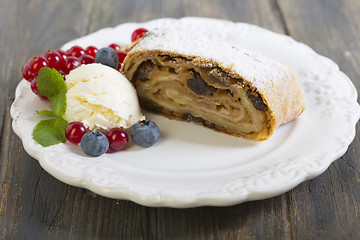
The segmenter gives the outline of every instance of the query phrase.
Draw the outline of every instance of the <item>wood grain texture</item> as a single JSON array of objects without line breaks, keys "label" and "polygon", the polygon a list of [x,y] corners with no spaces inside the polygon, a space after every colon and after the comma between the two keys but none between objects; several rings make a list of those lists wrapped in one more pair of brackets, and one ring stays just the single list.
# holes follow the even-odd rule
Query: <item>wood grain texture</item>
[{"label": "wood grain texture", "polygon": [[[292,203],[293,207],[290,212],[290,218],[297,223],[305,224],[308,229],[315,229],[322,238],[337,239],[356,239],[355,235],[360,237],[360,231],[358,227],[360,222],[360,204],[359,146],[359,127],[357,124],[357,134],[347,153],[339,160],[333,163],[327,172],[315,180],[300,186],[304,190],[309,189],[309,195],[303,196],[300,191],[295,191]],[[355,86],[359,89],[359,78],[360,74],[359,65],[359,55],[360,41],[359,37],[360,31],[360,22],[356,12],[360,11],[360,4],[355,1],[331,1],[298,1],[294,2],[284,1],[279,1],[279,5],[286,21],[289,32],[295,39],[309,45],[317,52],[335,61],[344,72],[352,79]],[[293,228],[294,235],[304,240],[309,233],[297,228]],[[357,16],[352,17],[353,13]]]},{"label": "wood grain texture", "polygon": [[277,197],[260,201],[249,202],[229,207],[204,207],[185,209],[159,208],[149,208],[127,201],[104,198],[84,189],[73,187],[60,182],[42,169],[37,162],[25,152],[19,139],[12,130],[9,110],[14,97],[15,89],[21,77],[20,69],[27,59],[48,49],[57,49],[66,42],[105,27],[111,27],[122,23],[134,21],[139,22],[164,17],[200,16],[227,19],[255,24],[276,32],[288,34],[297,40],[306,43],[319,53],[333,59],[353,81],[356,88],[360,88],[360,2],[350,0],[316,0],[312,1],[300,0],[197,0],[160,0],[106,1],[94,0],[70,1],[20,0],[16,1],[0,0],[0,96],[0,128],[1,132],[0,175],[0,239],[360,239],[360,196],[359,127],[354,141],[345,155],[334,163],[320,177],[304,183],[287,193]]}]

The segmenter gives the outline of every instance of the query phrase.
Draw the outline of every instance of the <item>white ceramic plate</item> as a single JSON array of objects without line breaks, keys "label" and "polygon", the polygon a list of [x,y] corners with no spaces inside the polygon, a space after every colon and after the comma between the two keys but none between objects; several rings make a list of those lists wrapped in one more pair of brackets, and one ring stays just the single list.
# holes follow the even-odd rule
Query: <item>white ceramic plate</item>
[{"label": "white ceramic plate", "polygon": [[356,90],[348,77],[342,73],[334,62],[317,54],[307,46],[288,37],[252,25],[221,20],[198,18],[185,18],[181,19],[160,19],[142,23],[129,23],[120,25],[114,28],[107,28],[67,43],[62,49],[67,49],[74,45],[102,47],[114,42],[124,45],[129,43],[132,31],[139,27],[151,29],[157,26],[169,26],[196,32],[210,38],[236,42],[249,49],[257,51],[281,62],[298,74],[301,85],[305,92],[306,110],[297,120],[281,126],[268,141],[257,143],[229,136],[189,123],[166,119],[160,116],[147,114],[148,118],[156,121],[161,130],[161,139],[155,146],[145,149],[131,144],[126,151],[110,154],[105,154],[97,158],[87,157],[78,146],[66,143],[44,148],[32,140],[32,129],[41,118],[35,114],[35,110],[48,109],[48,103],[40,100],[31,92],[28,81],[22,80],[16,90],[16,98],[11,109],[14,131],[21,139],[26,151],[40,163],[43,168],[59,180],[71,185],[86,188],[100,195],[112,198],[127,199],[148,206],[192,207],[208,205],[219,206],[231,205],[247,201],[267,198],[284,193],[306,180],[316,177],[325,171],[331,163],[345,153],[355,134],[355,125],[359,118],[360,114]]}]

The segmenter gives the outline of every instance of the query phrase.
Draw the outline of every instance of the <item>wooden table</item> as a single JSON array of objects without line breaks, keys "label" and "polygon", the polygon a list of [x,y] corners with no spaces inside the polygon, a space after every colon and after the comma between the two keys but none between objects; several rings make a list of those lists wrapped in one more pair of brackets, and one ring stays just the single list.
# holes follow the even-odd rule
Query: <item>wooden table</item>
[{"label": "wooden table", "polygon": [[265,200],[250,202],[228,207],[202,207],[185,209],[157,208],[146,207],[127,201],[110,199],[96,195],[87,190],[67,185],[57,180],[42,169],[37,162],[26,153],[19,138],[12,132],[9,110],[14,97],[15,88],[22,77],[20,67],[32,56],[40,53],[47,49],[57,49],[66,42],[105,27],[110,27],[126,22],[135,21],[139,22],[162,17],[173,17],[194,16],[220,18],[255,24],[273,31],[290,35],[295,39],[310,46],[319,53],[332,59],[339,64],[341,70],[351,78],[356,88],[360,90],[360,1],[350,0],[240,0],[194,0],[157,0],[109,1],[85,0],[81,1],[9,0],[0,0],[0,114],[1,144],[0,167],[0,239],[360,239],[360,186],[359,135],[357,134],[345,155],[336,161],[320,176],[299,186],[283,195]]}]

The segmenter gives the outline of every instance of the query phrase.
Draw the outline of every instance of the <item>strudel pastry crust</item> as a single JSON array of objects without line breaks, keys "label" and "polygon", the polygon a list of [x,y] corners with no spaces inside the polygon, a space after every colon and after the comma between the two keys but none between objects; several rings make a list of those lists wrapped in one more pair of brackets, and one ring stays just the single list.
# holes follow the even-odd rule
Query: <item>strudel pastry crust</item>
[{"label": "strudel pastry crust", "polygon": [[122,67],[123,74],[135,85],[142,107],[174,119],[190,121],[227,134],[259,141],[269,138],[278,126],[296,118],[303,112],[305,104],[302,91],[296,75],[280,64],[260,55],[229,44],[202,38],[188,33],[165,29],[155,29],[147,34],[128,54]]}]

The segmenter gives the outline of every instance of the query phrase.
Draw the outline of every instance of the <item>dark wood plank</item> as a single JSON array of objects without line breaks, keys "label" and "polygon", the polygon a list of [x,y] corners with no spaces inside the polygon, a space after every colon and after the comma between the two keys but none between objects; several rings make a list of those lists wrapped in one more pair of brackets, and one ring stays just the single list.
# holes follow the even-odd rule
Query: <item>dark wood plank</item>
[{"label": "dark wood plank", "polygon": [[[360,213],[359,201],[360,197],[359,152],[359,125],[357,125],[357,135],[346,154],[330,166],[329,170],[319,177],[295,189],[292,193],[290,216],[292,232],[295,239],[355,239],[360,236],[360,231],[358,227],[360,221],[359,217]],[[360,33],[360,22],[357,13],[360,9],[360,4],[356,1],[331,1],[278,1],[290,34],[297,40],[308,44],[317,52],[328,57],[336,62],[339,66],[352,80],[358,90],[360,86],[360,71],[359,67],[360,61],[360,55],[359,51],[360,41],[358,37]],[[314,229],[314,231],[303,231],[303,229]],[[301,224],[303,228],[296,228]]]},{"label": "dark wood plank", "polygon": [[[67,5],[69,9],[62,2],[47,4],[42,1],[1,1],[0,15],[1,21],[0,47],[1,89],[1,132],[0,191],[1,196],[0,211],[0,239],[40,239],[47,235],[54,218],[64,205],[62,196],[54,200],[53,193],[57,196],[65,193],[68,187],[55,179],[43,171],[36,160],[32,159],[24,150],[20,141],[11,130],[11,120],[9,114],[10,106],[14,98],[15,87],[21,78],[21,66],[33,55],[39,54],[48,48],[58,48],[65,42],[80,35],[85,33],[81,11],[88,6],[84,3],[75,3]],[[42,192],[41,188],[45,183],[49,192]],[[60,233],[68,235],[68,230]],[[73,21],[79,22],[73,25]]]}]

